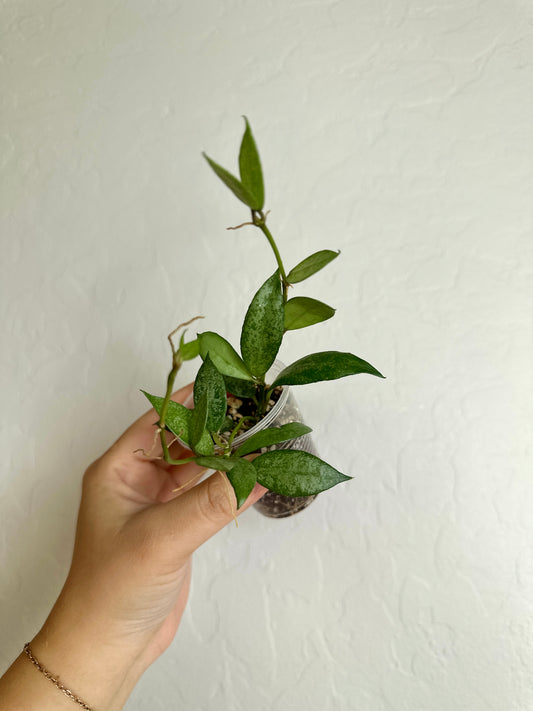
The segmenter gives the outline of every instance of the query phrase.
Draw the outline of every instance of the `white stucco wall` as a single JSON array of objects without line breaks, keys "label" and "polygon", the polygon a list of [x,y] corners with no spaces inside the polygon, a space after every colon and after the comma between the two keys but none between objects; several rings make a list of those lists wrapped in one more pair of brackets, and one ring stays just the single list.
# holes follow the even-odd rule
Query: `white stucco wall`
[{"label": "white stucco wall", "polygon": [[3,83],[1,317],[2,324],[0,661],[3,669],[42,623],[68,568],[83,469],[146,407],[138,388],[162,392],[168,364],[166,335],[179,322],[202,312],[206,327],[223,331],[236,343],[246,303],[273,266],[268,247],[254,231],[223,229],[247,219],[246,210],[220,185],[199,156],[203,148],[228,168],[235,166],[244,113],[250,118],[263,158],[271,225],[288,265],[321,248],[341,248],[342,256],[300,291],[338,307],[333,321],[287,336],[281,357],[287,362],[314,350],[352,350],[387,374],[385,382],[365,376],[303,388],[297,393],[323,457],[356,479],[321,496],[309,510],[292,520],[270,521],[251,511],[198,553],[190,605],[174,645],[142,679],[126,709],[167,709],[307,711],[525,711],[533,708],[533,547],[531,460],[532,344],[532,3],[494,0],[340,0],[336,1],[8,0],[0,8]]}]

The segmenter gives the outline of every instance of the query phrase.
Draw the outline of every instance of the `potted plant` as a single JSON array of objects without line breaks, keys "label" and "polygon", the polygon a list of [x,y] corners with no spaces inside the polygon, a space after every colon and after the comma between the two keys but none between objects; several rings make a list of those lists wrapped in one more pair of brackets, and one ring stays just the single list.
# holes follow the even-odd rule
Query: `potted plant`
[{"label": "potted plant", "polygon": [[[224,472],[235,492],[238,508],[243,504],[257,482],[270,490],[256,506],[266,515],[283,517],[301,510],[321,492],[351,478],[341,473],[318,457],[309,436],[310,428],[300,421],[301,415],[290,387],[362,373],[383,377],[371,364],[353,354],[329,350],[305,356],[287,366],[276,360],[285,332],[308,327],[331,318],[335,312],[330,306],[307,296],[288,297],[289,287],[304,281],[335,259],[340,252],[321,250],[309,256],[287,272],[276,243],[267,225],[267,214],[264,210],[264,185],[260,158],[247,118],[239,154],[239,179],[204,154],[205,159],[218,177],[251,212],[250,220],[230,230],[250,225],[260,230],[271,245],[277,268],[258,289],[245,313],[240,340],[240,355],[222,335],[211,331],[199,332],[194,340],[185,343],[186,327],[196,319],[181,325],[168,337],[172,351],[172,367],[167,379],[166,394],[162,397],[143,392],[159,415],[156,433],[160,438],[164,461],[177,465],[192,461],[203,467]],[[190,408],[171,400],[175,380],[182,363],[199,355],[203,361],[195,379]],[[176,460],[171,457],[166,432],[181,440],[191,451],[191,456]],[[173,340],[180,329],[182,333],[178,346]]]}]

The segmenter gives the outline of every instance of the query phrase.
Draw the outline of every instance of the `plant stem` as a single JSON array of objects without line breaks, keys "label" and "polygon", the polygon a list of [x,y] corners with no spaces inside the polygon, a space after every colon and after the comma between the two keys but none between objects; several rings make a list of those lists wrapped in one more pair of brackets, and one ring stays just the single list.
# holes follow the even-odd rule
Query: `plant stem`
[{"label": "plant stem", "polygon": [[270,386],[266,391],[266,395],[265,397],[267,403],[271,398],[273,392],[275,388]]},{"label": "plant stem", "polygon": [[244,416],[239,422],[236,427],[232,431],[228,441],[228,456],[231,452],[231,447],[233,443],[235,437],[241,428],[246,422],[254,418],[248,416]]},{"label": "plant stem", "polygon": [[268,403],[267,392],[267,387],[264,383],[262,389],[261,387],[259,406],[259,414],[261,418],[265,415]]},{"label": "plant stem", "polygon": [[265,214],[262,211],[258,212],[252,211],[253,224],[258,227],[259,227],[266,237],[274,253],[278,266],[283,286],[283,292],[284,302],[287,302],[287,292],[289,285],[283,263],[278,248],[274,239],[266,224]]},{"label": "plant stem", "polygon": [[184,458],[179,460],[175,460],[169,456],[164,458],[164,461],[172,465],[180,465],[196,461],[197,455],[192,456],[187,458]]},{"label": "plant stem", "polygon": [[181,360],[176,352],[173,352],[173,366],[167,378],[167,387],[165,397],[161,409],[160,419],[158,425],[161,429],[160,436],[164,459],[168,463],[173,464],[180,463],[171,459],[165,435],[165,422],[168,409],[168,405],[172,394],[175,380],[181,365]]}]

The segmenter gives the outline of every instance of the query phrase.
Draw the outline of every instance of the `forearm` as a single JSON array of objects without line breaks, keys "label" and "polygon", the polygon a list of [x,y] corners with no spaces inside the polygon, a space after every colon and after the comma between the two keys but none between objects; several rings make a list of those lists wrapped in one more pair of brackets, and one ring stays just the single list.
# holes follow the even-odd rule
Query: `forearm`
[{"label": "forearm", "polygon": [[[103,632],[95,621],[85,622],[74,611],[64,607],[60,598],[42,629],[31,642],[31,652],[41,665],[93,711],[113,711],[122,709],[133,688],[145,669],[139,651],[113,641],[107,632]],[[32,663],[23,651],[0,680],[0,711],[69,711],[82,707],[66,695]]]}]

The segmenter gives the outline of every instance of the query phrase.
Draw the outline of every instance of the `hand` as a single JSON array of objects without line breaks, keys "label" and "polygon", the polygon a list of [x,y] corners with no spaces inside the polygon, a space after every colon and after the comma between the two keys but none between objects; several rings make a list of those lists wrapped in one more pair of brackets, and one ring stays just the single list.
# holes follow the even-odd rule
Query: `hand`
[{"label": "hand", "polygon": [[[121,708],[142,672],[168,647],[177,631],[187,600],[191,571],[191,556],[195,549],[232,520],[236,506],[233,490],[224,476],[217,472],[201,483],[197,483],[203,470],[193,463],[173,467],[158,459],[149,459],[135,449],[150,450],[154,437],[155,410],[150,410],[130,427],[107,452],[90,466],[85,474],[72,565],[62,592],[43,628],[32,643],[32,650],[42,664],[57,674],[87,703],[96,707]],[[257,485],[239,514],[260,498],[266,490]],[[191,391],[190,385],[176,393],[175,399],[183,403]],[[179,459],[186,451],[176,443],[172,448],[172,456]],[[25,674],[43,676],[24,659]],[[56,702],[61,694],[49,681],[43,678]]]}]

